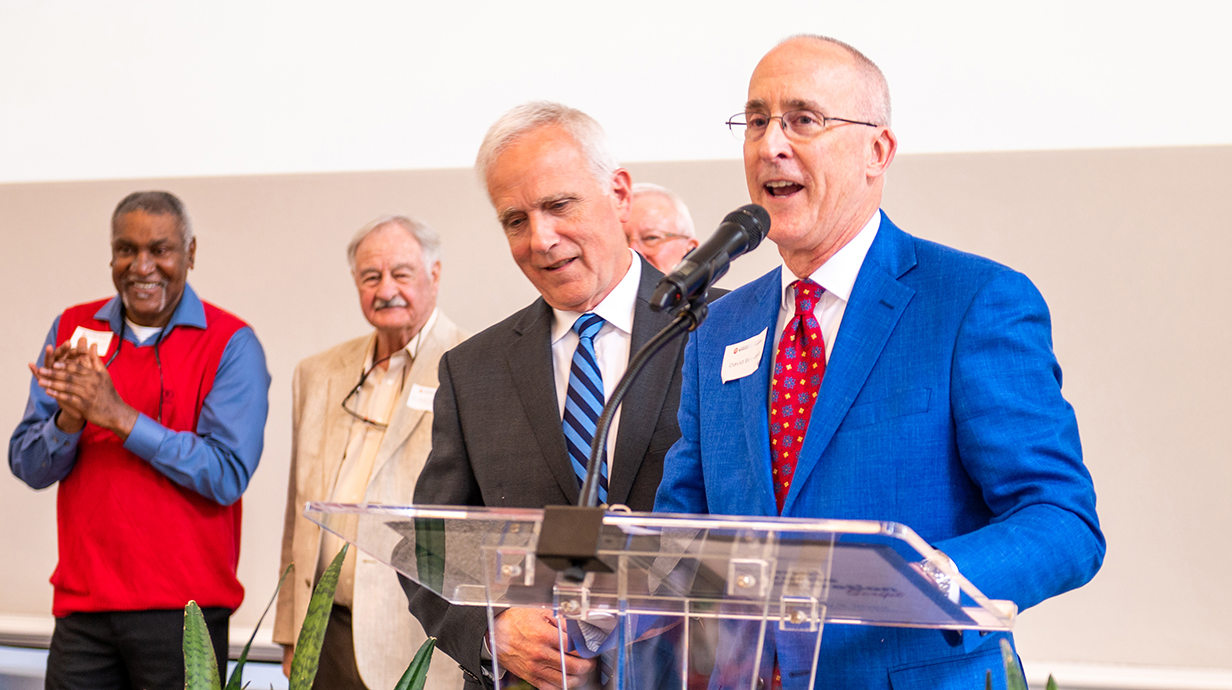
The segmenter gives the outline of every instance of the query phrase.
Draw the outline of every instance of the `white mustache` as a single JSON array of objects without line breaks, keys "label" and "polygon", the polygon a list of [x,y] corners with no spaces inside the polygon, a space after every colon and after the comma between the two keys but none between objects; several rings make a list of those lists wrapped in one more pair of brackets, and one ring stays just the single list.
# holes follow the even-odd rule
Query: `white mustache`
[{"label": "white mustache", "polygon": [[409,303],[400,295],[395,295],[392,299],[386,300],[378,297],[373,299],[373,309],[380,310],[387,308],[400,308],[409,306]]}]

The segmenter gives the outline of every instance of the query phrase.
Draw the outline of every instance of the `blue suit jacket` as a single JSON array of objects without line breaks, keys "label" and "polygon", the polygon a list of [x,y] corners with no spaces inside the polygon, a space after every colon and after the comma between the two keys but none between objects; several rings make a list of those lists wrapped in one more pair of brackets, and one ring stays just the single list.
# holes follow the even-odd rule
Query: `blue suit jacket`
[{"label": "blue suit jacket", "polygon": [[[963,574],[988,597],[1014,600],[1022,609],[1087,582],[1101,566],[1105,545],[1096,514],[1093,484],[1083,463],[1075,415],[1061,393],[1061,372],[1052,352],[1050,318],[1042,297],[1026,277],[991,261],[915,238],[901,231],[883,214],[879,231],[863,263],[845,311],[782,514],[786,516],[886,520],[906,524],[955,561]],[[679,419],[682,436],[667,456],[655,508],[658,512],[776,515],[769,449],[768,413],[769,373],[773,365],[772,335],[781,301],[780,268],[714,302],[709,320],[693,334],[686,348]],[[824,632],[817,688],[983,687],[984,668],[1001,669],[995,635],[965,634],[966,645],[951,646],[938,631],[831,625]],[[724,384],[719,377],[724,348],[757,335],[768,328],[761,364],[754,374]],[[811,650],[778,650],[786,687],[804,683]]]}]

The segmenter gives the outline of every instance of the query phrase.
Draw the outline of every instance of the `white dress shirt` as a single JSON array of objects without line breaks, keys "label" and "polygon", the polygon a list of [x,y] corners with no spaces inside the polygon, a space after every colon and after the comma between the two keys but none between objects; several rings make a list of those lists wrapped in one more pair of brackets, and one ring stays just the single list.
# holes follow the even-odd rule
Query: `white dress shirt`
[{"label": "white dress shirt", "polygon": [[[825,290],[815,304],[813,312],[819,323],[825,343],[825,358],[828,363],[838,332],[840,324],[859,272],[869,249],[876,236],[881,220],[881,213],[879,209],[868,221],[856,236],[808,277]],[[775,354],[784,330],[795,314],[795,290],[789,285],[798,279],[784,263],[781,269],[781,306],[774,335]]]},{"label": "white dress shirt", "polygon": [[[615,288],[591,312],[603,318],[605,322],[594,341],[596,356],[603,380],[605,402],[609,398],[626,369],[629,362],[634,314],[642,270],[640,257],[630,249],[632,257],[630,268]],[[571,328],[582,313],[554,309],[554,320],[551,333],[552,354],[559,415],[563,417],[572,360],[580,338]],[[619,409],[613,418],[606,443],[610,479],[620,415]]]},{"label": "white dress shirt", "polygon": [[[388,425],[405,385],[406,376],[425,336],[434,324],[438,313],[435,308],[424,325],[405,347],[391,354],[384,369],[374,366],[375,346],[366,356],[362,371],[368,374],[358,392],[349,404],[351,410],[379,424]],[[330,501],[344,503],[360,503],[364,500],[376,457],[386,430],[356,418],[352,421],[344,456],[330,494]],[[353,598],[356,551],[352,548],[345,557],[335,596],[336,603],[350,608]],[[322,529],[322,542],[317,567],[317,577],[321,575],[345,543],[343,539]],[[357,522],[352,515],[338,525],[353,537]]]}]

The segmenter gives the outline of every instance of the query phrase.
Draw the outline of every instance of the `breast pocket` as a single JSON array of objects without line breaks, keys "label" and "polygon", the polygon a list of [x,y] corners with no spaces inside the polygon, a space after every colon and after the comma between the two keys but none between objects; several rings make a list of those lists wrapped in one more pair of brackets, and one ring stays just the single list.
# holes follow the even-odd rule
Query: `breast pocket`
[{"label": "breast pocket", "polygon": [[931,389],[917,389],[904,392],[879,400],[854,406],[850,409],[838,431],[842,432],[872,426],[899,417],[928,412],[931,394]]}]

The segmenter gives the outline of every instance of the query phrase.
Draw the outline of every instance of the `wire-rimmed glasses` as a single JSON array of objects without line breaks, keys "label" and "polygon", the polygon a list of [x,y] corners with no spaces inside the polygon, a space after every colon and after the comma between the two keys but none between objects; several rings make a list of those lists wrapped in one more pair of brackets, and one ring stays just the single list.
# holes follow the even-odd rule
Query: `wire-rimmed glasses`
[{"label": "wire-rimmed glasses", "polygon": [[364,371],[355,387],[347,395],[342,402],[342,407],[348,414],[357,419],[376,428],[383,430],[388,429],[388,424],[375,421],[370,419],[356,411],[348,407],[348,402],[355,398],[370,374],[381,364],[390,359],[389,355],[374,363],[368,370]]},{"label": "wire-rimmed glasses", "polygon": [[828,117],[809,109],[797,109],[775,116],[759,112],[742,112],[732,116],[725,124],[737,139],[749,141],[756,141],[763,137],[771,121],[778,118],[785,133],[791,138],[799,140],[808,140],[820,135],[829,125],[830,121],[874,127],[879,125],[867,122],[835,117]]},{"label": "wire-rimmed glasses", "polygon": [[653,250],[670,241],[681,239],[691,239],[687,236],[676,233],[664,232],[660,233],[656,232],[652,232],[640,237],[635,236],[631,238],[630,245],[640,245],[649,250]]}]

